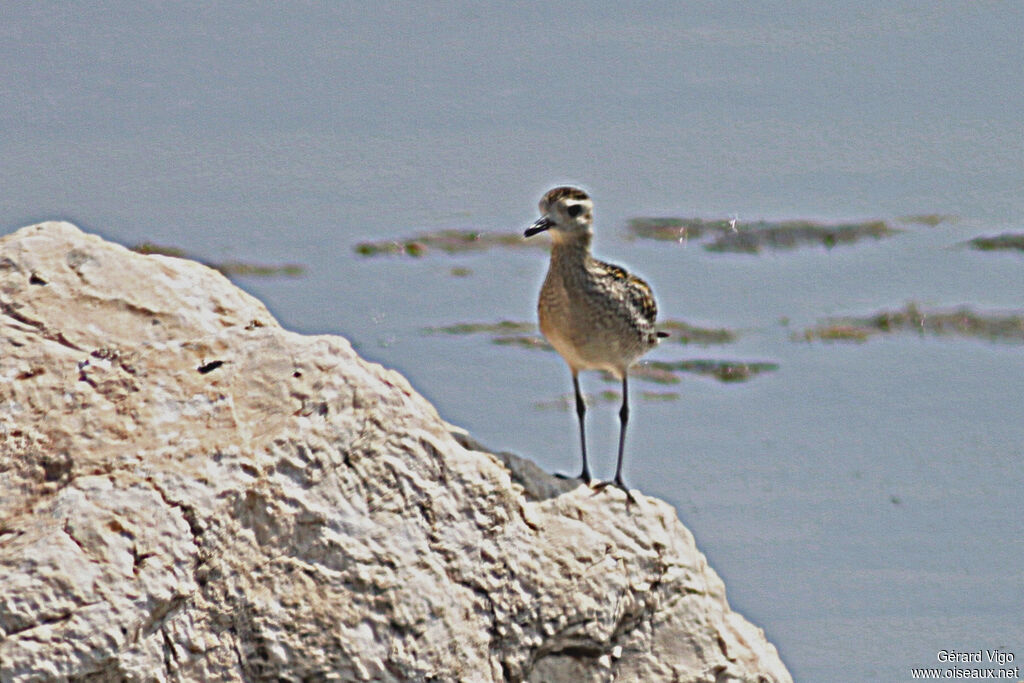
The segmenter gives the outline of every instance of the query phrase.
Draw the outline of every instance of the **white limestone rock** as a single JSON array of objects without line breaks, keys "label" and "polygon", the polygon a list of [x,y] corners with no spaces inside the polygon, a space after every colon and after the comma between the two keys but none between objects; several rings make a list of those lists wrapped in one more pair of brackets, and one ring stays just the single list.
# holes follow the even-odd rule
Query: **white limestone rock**
[{"label": "white limestone rock", "polygon": [[302,336],[282,329],[263,305],[205,266],[184,259],[138,255],[64,223],[43,223],[0,239],[0,681],[65,678],[98,680],[577,681],[791,681],[765,634],[728,608],[722,584],[668,504],[644,497],[627,511],[621,492],[594,494],[584,487],[554,479],[524,459],[489,454],[449,424],[399,374],[360,359],[340,336]]}]

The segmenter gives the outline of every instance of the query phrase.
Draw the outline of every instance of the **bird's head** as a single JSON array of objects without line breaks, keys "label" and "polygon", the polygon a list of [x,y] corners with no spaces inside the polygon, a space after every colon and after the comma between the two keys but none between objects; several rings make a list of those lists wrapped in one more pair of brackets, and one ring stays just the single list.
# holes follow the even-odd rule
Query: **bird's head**
[{"label": "bird's head", "polygon": [[523,234],[528,237],[550,229],[554,242],[577,240],[589,241],[592,234],[593,214],[593,204],[588,194],[579,188],[565,186],[555,188],[547,192],[539,202],[541,217]]}]

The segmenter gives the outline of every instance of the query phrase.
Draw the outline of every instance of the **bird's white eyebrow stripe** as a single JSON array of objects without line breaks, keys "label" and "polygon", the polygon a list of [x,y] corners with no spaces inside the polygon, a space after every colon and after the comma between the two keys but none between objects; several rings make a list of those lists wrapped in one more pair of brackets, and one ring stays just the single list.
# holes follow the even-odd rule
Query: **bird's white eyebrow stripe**
[{"label": "bird's white eyebrow stripe", "polygon": [[586,192],[578,188],[566,186],[567,187],[559,187],[549,191],[544,197],[549,203],[560,199],[587,200],[591,199]]}]

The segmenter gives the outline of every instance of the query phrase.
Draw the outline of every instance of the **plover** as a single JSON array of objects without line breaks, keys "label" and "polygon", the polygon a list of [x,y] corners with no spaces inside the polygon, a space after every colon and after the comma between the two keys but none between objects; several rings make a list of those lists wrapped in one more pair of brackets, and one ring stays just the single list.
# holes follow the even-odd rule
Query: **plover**
[{"label": "plover", "polygon": [[540,330],[569,366],[573,382],[584,466],[579,476],[587,484],[593,482],[588,465],[584,421],[586,406],[580,390],[578,375],[581,370],[604,370],[622,381],[622,397],[617,465],[614,480],[594,485],[598,489],[612,483],[632,497],[622,478],[623,454],[629,413],[628,398],[628,369],[639,358],[658,343],[658,339],[667,335],[654,329],[657,307],[651,288],[645,281],[622,268],[593,258],[590,253],[593,218],[593,203],[585,191],[574,187],[557,187],[547,192],[539,202],[541,217],[523,234],[527,237],[549,230],[553,241],[548,273],[540,291],[538,310]]}]

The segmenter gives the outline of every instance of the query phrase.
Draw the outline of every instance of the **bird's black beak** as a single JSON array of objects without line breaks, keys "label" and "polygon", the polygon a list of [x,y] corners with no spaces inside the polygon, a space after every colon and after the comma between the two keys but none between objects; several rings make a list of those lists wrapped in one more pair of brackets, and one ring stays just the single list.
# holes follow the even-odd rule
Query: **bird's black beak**
[{"label": "bird's black beak", "polygon": [[539,219],[524,232],[524,237],[530,237],[546,230],[552,227],[553,223],[547,216],[544,216]]}]

